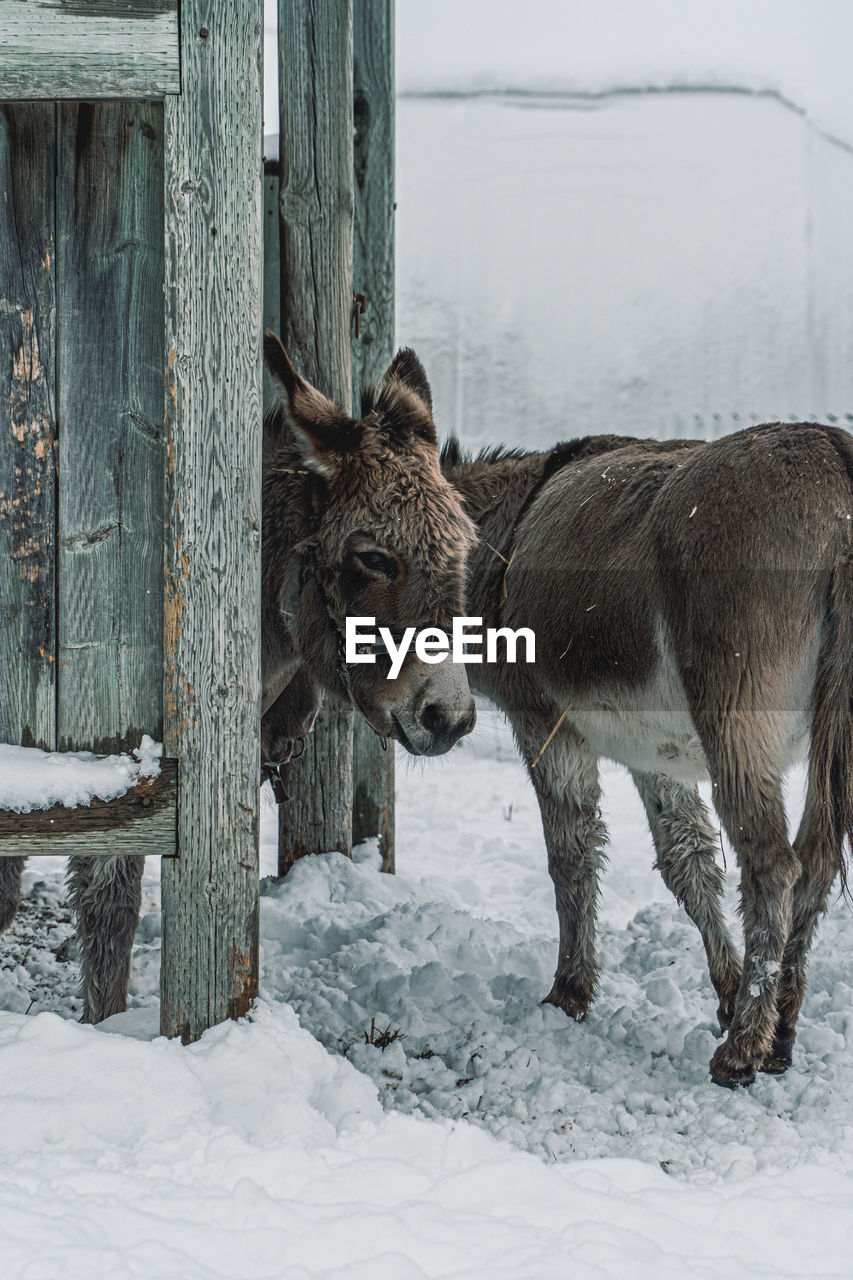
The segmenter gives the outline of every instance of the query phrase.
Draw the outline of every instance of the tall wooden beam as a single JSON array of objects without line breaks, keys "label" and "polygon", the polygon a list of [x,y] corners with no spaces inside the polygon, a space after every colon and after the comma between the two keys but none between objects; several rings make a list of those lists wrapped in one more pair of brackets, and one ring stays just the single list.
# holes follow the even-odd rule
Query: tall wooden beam
[{"label": "tall wooden beam", "polygon": [[[352,0],[279,0],[281,325],[283,340],[297,369],[329,397],[348,409],[353,388],[351,363],[353,192],[352,87]],[[279,807],[279,873],[283,875],[297,857],[332,850],[351,852],[352,766],[352,713],[349,707],[327,701],[301,759],[289,766],[288,785],[294,800]]]},{"label": "tall wooden beam", "polygon": [[260,670],[260,548],[262,241],[261,176],[262,135],[261,0],[183,0],[181,11],[183,94],[167,100],[165,180],[166,215],[167,502],[165,636],[165,744],[179,763],[178,856],[163,864],[162,1032],[190,1042],[215,1022],[245,1014],[257,990]]},{"label": "tall wooden beam", "polygon": [[[358,300],[359,322],[353,341],[353,400],[357,411],[360,407],[362,387],[380,378],[393,355],[395,312],[394,225],[394,0],[354,0],[353,25],[354,214],[353,289]],[[383,871],[394,872],[394,748],[385,751],[364,718],[355,717],[353,747],[353,843],[379,836]]]}]

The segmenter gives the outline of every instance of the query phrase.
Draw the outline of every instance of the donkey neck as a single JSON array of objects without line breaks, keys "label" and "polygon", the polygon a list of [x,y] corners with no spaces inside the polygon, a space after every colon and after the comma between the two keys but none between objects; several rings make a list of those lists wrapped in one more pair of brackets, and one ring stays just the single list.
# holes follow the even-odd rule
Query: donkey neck
[{"label": "donkey neck", "polygon": [[511,557],[516,528],[528,505],[551,473],[553,451],[524,453],[517,451],[494,451],[472,459],[461,458],[456,450],[446,450],[444,466],[445,474],[460,494],[466,511],[478,527],[479,540],[469,559],[468,609],[471,614],[484,617],[488,624],[499,613],[504,575]]},{"label": "donkey neck", "polygon": [[[478,526],[480,541],[470,561],[469,607],[471,613],[492,619],[499,613],[504,594],[503,583],[506,568],[512,557],[516,532],[530,504],[551,477],[567,465],[639,443],[635,438],[612,435],[583,437],[559,443],[546,452],[530,452],[495,450],[473,459],[464,458],[455,439],[445,446],[442,463],[445,473],[460,493],[468,513]],[[641,442],[656,452],[673,447],[653,442]]]}]

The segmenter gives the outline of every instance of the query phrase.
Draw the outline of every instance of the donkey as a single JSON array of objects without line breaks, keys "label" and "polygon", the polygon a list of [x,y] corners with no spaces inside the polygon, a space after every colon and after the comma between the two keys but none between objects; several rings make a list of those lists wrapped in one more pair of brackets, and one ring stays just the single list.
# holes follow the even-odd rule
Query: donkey
[{"label": "donkey", "polygon": [[[808,424],[770,424],[707,443],[653,441],[603,435],[570,442],[542,454],[497,451],[467,460],[453,440],[443,450],[443,467],[479,528],[482,539],[471,561],[468,611],[490,626],[531,627],[536,633],[536,664],[470,666],[471,683],[505,710],[529,771],[541,811],[559,922],[559,951],[554,984],[546,999],[576,1019],[585,1018],[597,986],[595,936],[599,873],[606,833],[599,816],[598,758],[610,758],[629,768],[646,810],[662,877],[702,933],[725,1038],[710,1061],[713,1081],[731,1087],[751,1083],[757,1071],[780,1073],[790,1066],[809,947],[834,880],[844,874],[843,843],[853,827],[853,441],[843,430]],[[745,953],[743,965],[723,920],[715,835],[694,784],[710,776],[717,813],[738,856]],[[809,753],[808,795],[800,828],[790,843],[781,791],[783,770]]]},{"label": "donkey", "polygon": [[[385,679],[387,659],[350,668],[344,660],[343,623],[348,613],[371,615],[395,631],[411,625],[448,627],[463,608],[466,560],[476,533],[453,488],[441,473],[427,376],[413,351],[400,350],[379,385],[365,394],[363,418],[354,420],[295,372],[277,337],[265,336],[265,357],[280,401],[265,420],[262,577],[263,748],[283,762],[294,740],[310,731],[323,694],[352,701],[378,734],[400,741],[412,754],[442,754],[474,727],[475,709],[462,667],[427,665],[411,654],[396,682]],[[144,858],[71,858],[68,884],[80,938],[84,1022],[97,1022],[126,1008],[131,949],[139,915]],[[23,859],[0,859],[0,929],[11,921],[18,906]]]}]

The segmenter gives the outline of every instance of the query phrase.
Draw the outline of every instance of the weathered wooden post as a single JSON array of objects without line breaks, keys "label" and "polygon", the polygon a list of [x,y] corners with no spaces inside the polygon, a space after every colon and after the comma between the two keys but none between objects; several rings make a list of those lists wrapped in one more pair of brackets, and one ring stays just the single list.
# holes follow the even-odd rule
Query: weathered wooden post
[{"label": "weathered wooden post", "polygon": [[[346,408],[352,397],[351,323],[352,319],[353,168],[352,113],[352,0],[279,0],[280,182],[281,326],[283,341],[297,369],[328,396]],[[279,874],[284,874],[296,859],[307,854],[335,850],[351,853],[352,769],[352,710],[327,702],[300,759],[289,766],[288,787],[294,798],[279,808]]]},{"label": "weathered wooden post", "polygon": [[167,483],[165,642],[165,750],[179,761],[178,857],[163,863],[163,940],[161,1026],[164,1034],[193,1041],[211,1024],[246,1013],[257,988],[260,663],[260,556],[262,196],[261,0],[233,0],[227,5],[185,0],[181,4],[182,96],[167,99],[165,178],[166,211]]},{"label": "weathered wooden post", "polygon": [[[394,352],[394,0],[354,0],[353,30],[354,216],[354,247],[353,278],[358,320],[353,341],[353,399],[355,410],[359,411],[362,386],[381,377]],[[355,718],[353,747],[353,843],[378,835],[384,871],[394,872],[394,747],[383,752],[380,741],[361,717]]]}]

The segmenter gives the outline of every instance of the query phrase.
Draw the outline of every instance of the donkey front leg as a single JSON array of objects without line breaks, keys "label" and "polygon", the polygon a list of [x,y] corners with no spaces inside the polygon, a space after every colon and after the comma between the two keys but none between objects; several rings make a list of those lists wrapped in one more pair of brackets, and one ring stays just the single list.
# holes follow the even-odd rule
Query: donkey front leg
[{"label": "donkey front leg", "polygon": [[15,918],[20,903],[21,879],[25,859],[16,857],[0,857],[0,932],[8,927]]},{"label": "donkey front leg", "polygon": [[572,728],[564,728],[548,746],[535,765],[531,765],[548,734],[548,726],[531,725],[516,734],[535,789],[540,808],[548,856],[548,867],[554,886],[559,925],[559,956],[553,985],[544,1002],[554,1004],[578,1021],[584,1018],[595,994],[598,973],[595,944],[599,873],[607,834],[598,809],[600,794],[597,757],[585,747],[579,735]]},{"label": "donkey front leg", "polygon": [[741,959],[723,918],[722,905],[724,877],[716,861],[718,841],[701,798],[696,790],[684,786],[666,775],[631,772],[645,808],[657,855],[656,866],[667,886],[699,929],[707,955],[710,978],[719,998],[718,1018],[723,1031],[731,1024],[742,973]]},{"label": "donkey front leg", "polygon": [[85,1002],[81,1022],[96,1023],[126,1009],[132,944],[139,918],[144,857],[78,857],[70,859],[68,875],[69,896],[77,919],[81,949],[82,993]]}]

